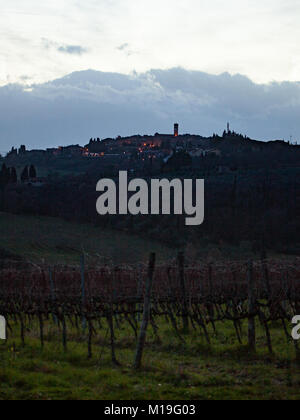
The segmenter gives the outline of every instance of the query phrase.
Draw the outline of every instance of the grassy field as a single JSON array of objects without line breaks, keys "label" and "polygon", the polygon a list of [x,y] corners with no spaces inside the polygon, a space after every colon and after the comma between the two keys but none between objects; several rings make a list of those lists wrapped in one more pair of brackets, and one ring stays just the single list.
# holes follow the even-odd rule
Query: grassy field
[{"label": "grassy field", "polygon": [[[87,255],[98,258],[102,262],[107,260],[117,264],[123,263],[134,264],[147,261],[151,252],[156,252],[158,261],[162,262],[174,258],[177,253],[176,249],[172,249],[158,242],[116,230],[104,229],[88,224],[83,224],[68,222],[58,218],[25,215],[16,215],[0,212],[0,230],[1,234],[0,251],[0,257],[3,250],[13,254],[18,255],[31,262],[38,263],[61,264],[67,265],[72,264],[78,265],[83,252]],[[251,248],[251,243],[243,242],[238,247],[227,244],[213,244],[204,239],[198,246],[187,244],[185,254],[195,261],[238,260],[257,259]],[[290,256],[269,253],[269,257],[285,259],[294,258]]]},{"label": "grassy field", "polygon": [[84,333],[69,331],[68,352],[63,353],[60,335],[48,324],[45,329],[46,339],[44,350],[40,348],[37,325],[26,333],[26,344],[23,349],[17,332],[6,342],[0,343],[0,399],[31,399],[40,400],[63,399],[77,400],[82,399],[159,400],[170,399],[180,400],[253,399],[300,400],[300,366],[296,363],[293,343],[288,343],[279,325],[273,324],[271,331],[275,353],[272,357],[267,353],[264,334],[259,330],[257,354],[249,354],[247,346],[237,344],[234,330],[230,322],[219,325],[218,336],[213,338],[211,346],[207,345],[203,336],[197,332],[191,332],[185,339],[186,343],[182,343],[173,333],[169,325],[165,324],[160,325],[159,338],[155,336],[150,328],[145,350],[142,370],[137,372],[132,369],[135,346],[135,339],[127,328],[117,331],[117,357],[122,366],[114,367],[110,360],[109,342],[105,328],[93,340],[93,358],[89,360],[87,356],[87,339]]},{"label": "grassy field", "polygon": [[80,255],[84,252],[92,256],[96,255],[110,259],[116,263],[130,263],[143,262],[147,260],[151,251],[155,251],[159,260],[162,259],[167,259],[173,256],[174,252],[166,247],[153,241],[148,241],[139,237],[116,231],[106,230],[85,224],[79,224],[68,222],[55,218],[32,216],[24,216],[0,213],[0,227],[1,237],[0,248],[21,256],[30,261],[37,262],[57,263],[66,264],[75,264],[79,262]]}]

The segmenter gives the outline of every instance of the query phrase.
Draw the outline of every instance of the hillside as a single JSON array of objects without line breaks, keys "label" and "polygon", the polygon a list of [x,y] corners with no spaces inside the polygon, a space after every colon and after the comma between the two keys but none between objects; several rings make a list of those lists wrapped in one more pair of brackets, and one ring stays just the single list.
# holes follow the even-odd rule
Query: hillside
[{"label": "hillside", "polygon": [[0,261],[5,249],[5,259],[14,259],[22,257],[27,260],[37,263],[42,262],[68,264],[78,263],[80,255],[83,251],[92,256],[100,256],[108,259],[112,259],[115,263],[133,263],[147,260],[149,254],[152,250],[156,251],[159,258],[169,258],[172,254],[171,250],[153,241],[149,241],[124,233],[111,230],[93,227],[92,225],[70,223],[57,218],[13,215],[4,213],[0,213],[1,248]]}]

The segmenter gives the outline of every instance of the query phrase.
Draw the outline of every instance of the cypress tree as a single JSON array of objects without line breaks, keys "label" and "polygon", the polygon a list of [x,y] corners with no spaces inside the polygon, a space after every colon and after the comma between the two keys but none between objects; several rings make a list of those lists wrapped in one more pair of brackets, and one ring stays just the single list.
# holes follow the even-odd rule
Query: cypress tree
[{"label": "cypress tree", "polygon": [[29,177],[30,179],[34,179],[37,178],[37,173],[34,165],[31,165],[29,171]]},{"label": "cypress tree", "polygon": [[17,176],[17,172],[15,168],[16,167],[12,167],[10,171],[10,182],[16,184],[18,180]]},{"label": "cypress tree", "polygon": [[28,166],[26,166],[23,170],[21,176],[21,181],[24,182],[28,181],[29,179],[29,175]]},{"label": "cypress tree", "polygon": [[5,186],[9,183],[10,177],[10,172],[8,168],[7,168],[5,164],[3,164],[2,167],[0,174],[0,180],[1,186]]}]

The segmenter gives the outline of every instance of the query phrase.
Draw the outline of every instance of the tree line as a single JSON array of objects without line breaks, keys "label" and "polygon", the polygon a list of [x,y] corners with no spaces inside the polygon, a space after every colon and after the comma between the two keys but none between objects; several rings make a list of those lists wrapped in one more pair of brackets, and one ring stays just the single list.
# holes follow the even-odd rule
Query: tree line
[{"label": "tree line", "polygon": [[[0,185],[2,188],[8,185],[9,184],[17,184],[18,182],[18,176],[17,171],[15,167],[7,167],[4,162],[2,166],[0,173]],[[37,173],[36,169],[34,165],[29,165],[31,166],[26,165],[22,171],[20,177],[20,181],[23,183],[28,182],[37,178]]]}]

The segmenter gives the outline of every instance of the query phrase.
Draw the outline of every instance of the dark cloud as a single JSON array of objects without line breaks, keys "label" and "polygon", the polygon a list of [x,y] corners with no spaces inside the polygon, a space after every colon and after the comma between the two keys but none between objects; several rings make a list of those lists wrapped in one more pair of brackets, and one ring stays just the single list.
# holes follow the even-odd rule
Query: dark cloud
[{"label": "dark cloud", "polygon": [[117,47],[118,50],[123,51],[127,49],[128,47],[129,49],[129,44],[127,43],[125,43]]},{"label": "dark cloud", "polygon": [[87,49],[77,45],[67,45],[65,46],[61,46],[57,48],[58,51],[64,53],[72,55],[81,55],[85,53],[87,53]]},{"label": "dark cloud", "polygon": [[133,50],[130,48],[130,44],[129,43],[125,43],[117,47],[117,51],[118,50],[126,54],[128,57],[134,55],[138,54],[138,52]]},{"label": "dark cloud", "polygon": [[89,51],[85,48],[79,45],[67,45],[63,44],[63,45],[57,43],[57,42],[50,40],[46,38],[41,38],[41,42],[43,46],[46,50],[52,49],[56,49],[58,52],[73,55],[82,55],[88,52]]},{"label": "dark cloud", "polygon": [[173,123],[179,121],[181,132],[210,135],[214,132],[222,133],[228,120],[232,128],[253,138],[265,140],[288,138],[293,135],[294,140],[300,140],[300,83],[295,82],[273,83],[265,85],[257,85],[244,76],[225,73],[218,76],[200,72],[177,68],[168,70],[153,70],[145,73],[128,75],[91,71],[77,72],[58,80],[26,89],[19,85],[10,85],[0,89],[0,107],[2,111],[0,115],[0,150],[7,150],[24,142],[30,147],[42,147],[76,143],[84,144],[90,137],[106,137],[139,133],[171,132]]}]

